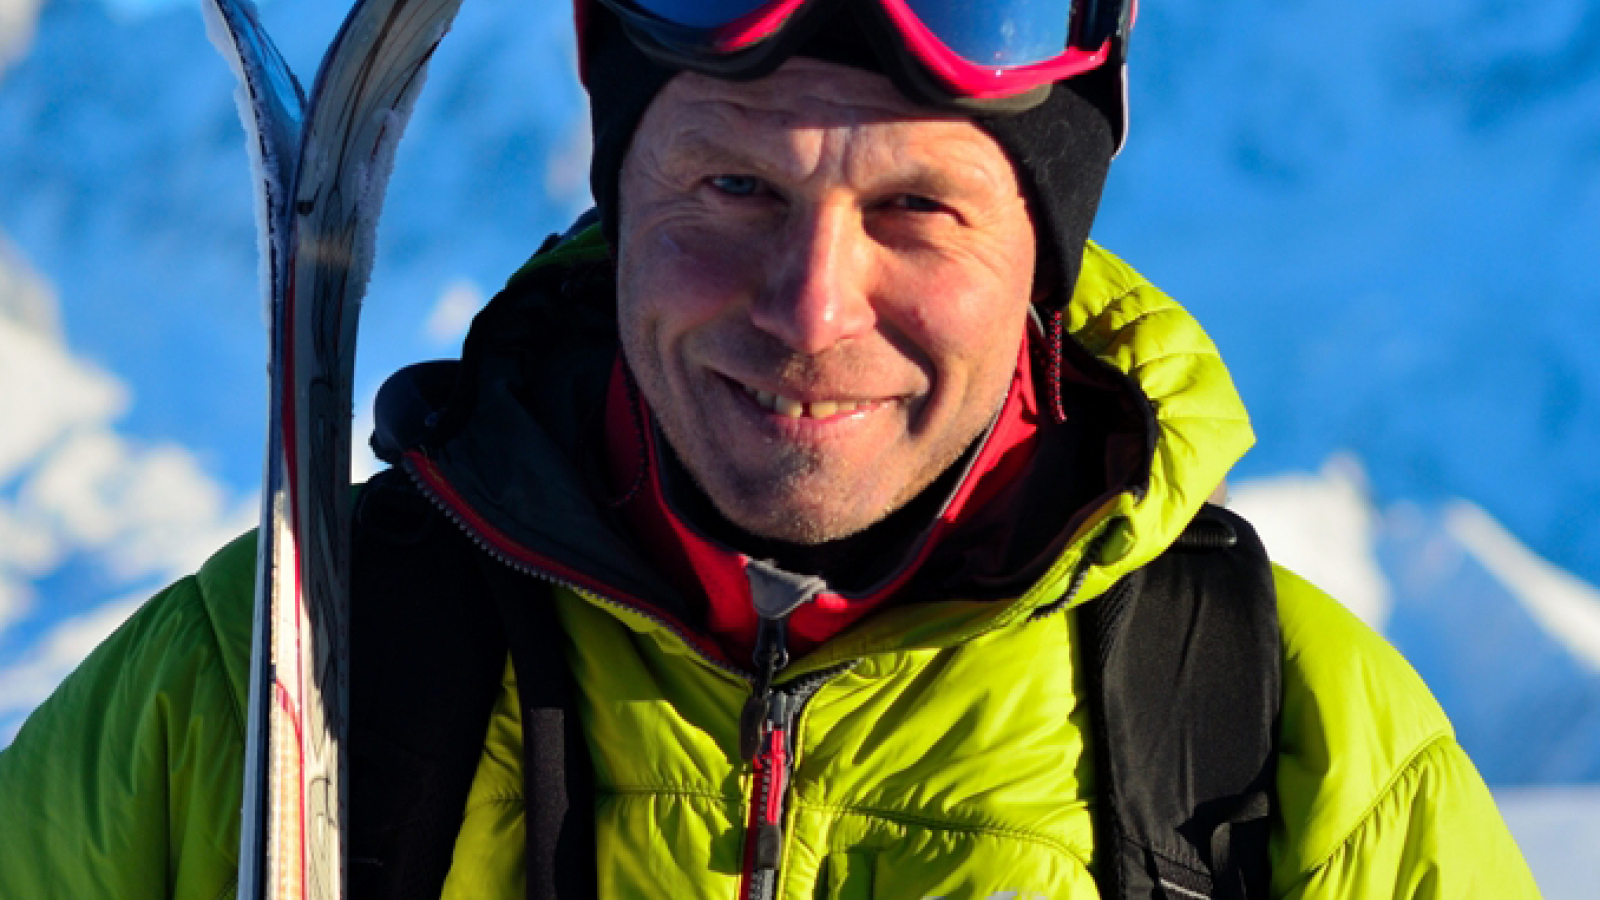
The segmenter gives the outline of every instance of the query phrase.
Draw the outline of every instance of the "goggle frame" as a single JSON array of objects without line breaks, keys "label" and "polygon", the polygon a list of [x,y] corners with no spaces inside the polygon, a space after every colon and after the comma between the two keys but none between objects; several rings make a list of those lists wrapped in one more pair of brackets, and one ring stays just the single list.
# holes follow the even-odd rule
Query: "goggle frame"
[{"label": "goggle frame", "polygon": [[[1137,16],[1137,0],[1075,0],[1071,10],[1067,44],[1054,58],[1011,67],[979,64],[958,54],[919,17],[906,0],[872,0],[878,20],[895,40],[894,50],[902,64],[908,55],[915,66],[899,66],[920,94],[932,104],[979,111],[1029,108],[1040,100],[1052,84],[1122,60],[1128,35]],[[664,65],[735,80],[757,79],[776,69],[812,31],[806,26],[845,6],[843,0],[769,0],[725,24],[704,27],[672,22],[630,0],[574,0],[580,47],[580,69],[587,80],[582,45],[591,5],[598,2],[615,16],[641,51]]]}]

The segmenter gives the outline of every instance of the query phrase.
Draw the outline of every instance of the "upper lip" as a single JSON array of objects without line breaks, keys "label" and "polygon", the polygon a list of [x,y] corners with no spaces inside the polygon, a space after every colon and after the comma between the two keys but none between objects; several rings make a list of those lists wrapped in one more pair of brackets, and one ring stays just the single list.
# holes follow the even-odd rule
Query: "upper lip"
[{"label": "upper lip", "polygon": [[751,380],[746,380],[722,373],[718,373],[728,382],[746,392],[757,392],[779,396],[805,404],[826,403],[862,405],[897,399],[897,394],[865,396],[858,394],[828,392],[812,388],[779,385]]}]

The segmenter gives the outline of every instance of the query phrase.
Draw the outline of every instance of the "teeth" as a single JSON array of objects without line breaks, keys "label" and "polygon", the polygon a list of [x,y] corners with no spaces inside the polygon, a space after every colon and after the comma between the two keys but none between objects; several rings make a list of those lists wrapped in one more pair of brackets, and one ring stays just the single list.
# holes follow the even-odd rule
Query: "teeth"
[{"label": "teeth", "polygon": [[858,402],[821,401],[808,404],[783,396],[747,387],[746,391],[763,409],[788,418],[810,417],[815,418],[827,418],[843,413],[851,413],[865,404]]}]

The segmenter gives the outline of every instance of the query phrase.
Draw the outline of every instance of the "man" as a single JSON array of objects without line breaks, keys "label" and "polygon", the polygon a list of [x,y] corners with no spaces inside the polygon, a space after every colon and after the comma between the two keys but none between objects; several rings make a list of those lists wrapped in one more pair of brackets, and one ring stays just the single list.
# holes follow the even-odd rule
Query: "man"
[{"label": "man", "polygon": [[[572,886],[607,897],[1099,897],[1108,886],[1112,774],[1098,760],[1091,624],[1117,585],[1167,554],[1252,438],[1214,347],[1184,312],[1087,237],[1103,179],[1124,128],[1120,30],[1079,20],[1069,47],[1061,0],[1012,3],[1010,24],[969,4],[627,2],[577,5],[595,130],[593,182],[601,222],[540,255],[477,320],[459,365],[410,371],[384,389],[377,446],[398,467],[364,490],[358,517],[352,755],[353,876],[363,885],[423,881],[447,897],[567,896]],[[244,540],[145,607],[37,712],[0,764],[0,897],[217,898],[234,890],[252,547]],[[1309,584],[1273,571],[1283,679],[1271,759],[1270,871],[1251,897],[1534,897],[1537,892],[1488,795],[1426,689],[1388,646]],[[1157,896],[1228,896],[1225,840],[1150,849]],[[415,819],[451,779],[428,753],[444,745],[471,763],[441,818]],[[365,802],[409,810],[374,823]],[[1254,668],[1230,673],[1236,682],[1276,684]],[[450,652],[461,662],[442,677],[428,668]]]}]

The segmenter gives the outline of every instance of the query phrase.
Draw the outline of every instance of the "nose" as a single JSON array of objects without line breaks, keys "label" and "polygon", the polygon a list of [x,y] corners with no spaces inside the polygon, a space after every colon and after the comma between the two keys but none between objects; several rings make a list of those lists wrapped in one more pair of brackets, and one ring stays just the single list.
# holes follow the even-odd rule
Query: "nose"
[{"label": "nose", "polygon": [[832,203],[794,211],[764,287],[750,306],[752,323],[798,352],[816,354],[873,329],[877,319],[869,296],[872,271],[871,243],[859,215],[850,203]]}]

